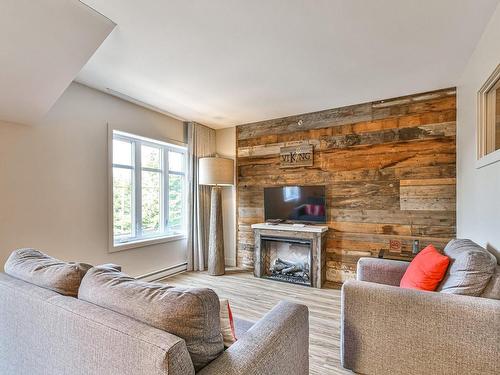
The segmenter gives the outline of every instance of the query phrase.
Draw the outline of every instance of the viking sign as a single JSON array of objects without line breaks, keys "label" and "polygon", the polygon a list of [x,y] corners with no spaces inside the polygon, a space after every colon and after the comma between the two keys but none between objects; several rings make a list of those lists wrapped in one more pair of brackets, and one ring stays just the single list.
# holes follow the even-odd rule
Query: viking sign
[{"label": "viking sign", "polygon": [[291,168],[309,166],[313,166],[313,145],[299,145],[301,146],[280,147],[280,168]]}]

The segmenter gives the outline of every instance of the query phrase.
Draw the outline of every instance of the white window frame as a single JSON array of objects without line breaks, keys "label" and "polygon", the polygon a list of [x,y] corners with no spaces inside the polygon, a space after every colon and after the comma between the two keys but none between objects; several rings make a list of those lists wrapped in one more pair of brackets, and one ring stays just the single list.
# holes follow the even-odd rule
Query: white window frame
[{"label": "white window frame", "polygon": [[[156,244],[187,239],[187,200],[188,187],[187,148],[185,144],[169,140],[168,142],[152,139],[108,127],[108,193],[109,241],[108,252],[114,252]],[[113,187],[113,167],[133,170],[132,177],[133,181],[132,226],[132,236],[120,243],[115,243],[114,232]],[[161,195],[164,199],[161,199],[161,219],[162,229],[158,235],[143,236],[141,232],[142,228],[142,190],[135,187],[141,186],[142,170],[162,173]],[[169,211],[168,198],[168,183],[170,174],[184,176],[184,183],[182,200],[183,204],[182,210],[183,215],[180,234],[166,234],[165,231],[168,224]],[[134,166],[113,164],[113,139],[121,139],[132,143],[133,149],[132,161]],[[141,165],[141,145],[149,146],[162,149],[161,169],[145,167]],[[183,172],[169,170],[168,151],[178,152],[184,155],[184,165]]]},{"label": "white window frame", "polygon": [[477,155],[476,168],[481,168],[500,161],[500,149],[495,150],[495,141],[496,125],[494,120],[495,116],[494,110],[495,106],[494,101],[495,95],[490,95],[492,89],[496,89],[500,80],[500,63],[479,90],[477,96]]}]

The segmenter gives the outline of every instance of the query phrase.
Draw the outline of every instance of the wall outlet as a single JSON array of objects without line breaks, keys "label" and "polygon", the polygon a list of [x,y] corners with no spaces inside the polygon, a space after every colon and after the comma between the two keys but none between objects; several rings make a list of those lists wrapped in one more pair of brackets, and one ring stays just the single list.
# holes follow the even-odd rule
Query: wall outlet
[{"label": "wall outlet", "polygon": [[399,240],[390,240],[389,243],[389,251],[394,252],[401,252],[402,246],[401,241]]},{"label": "wall outlet", "polygon": [[413,241],[412,252],[413,254],[417,254],[420,250],[420,246],[419,241],[420,240],[416,239]]}]

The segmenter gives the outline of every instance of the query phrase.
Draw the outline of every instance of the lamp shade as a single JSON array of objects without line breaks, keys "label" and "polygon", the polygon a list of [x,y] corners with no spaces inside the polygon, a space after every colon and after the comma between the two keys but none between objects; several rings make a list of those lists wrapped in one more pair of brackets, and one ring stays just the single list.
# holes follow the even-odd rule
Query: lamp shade
[{"label": "lamp shade", "polygon": [[204,185],[209,185],[230,186],[234,184],[234,161],[231,159],[214,157],[199,158],[199,184]]}]

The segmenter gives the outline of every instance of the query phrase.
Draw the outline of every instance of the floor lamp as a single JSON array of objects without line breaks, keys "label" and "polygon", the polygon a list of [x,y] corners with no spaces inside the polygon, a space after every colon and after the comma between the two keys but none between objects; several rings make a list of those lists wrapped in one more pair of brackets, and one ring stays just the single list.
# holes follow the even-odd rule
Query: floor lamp
[{"label": "floor lamp", "polygon": [[208,260],[208,274],[214,276],[223,275],[225,271],[224,241],[223,234],[222,204],[221,195],[221,188],[225,186],[232,186],[234,183],[234,163],[232,159],[216,157],[199,158],[199,185],[212,185],[211,193],[210,226]]}]

